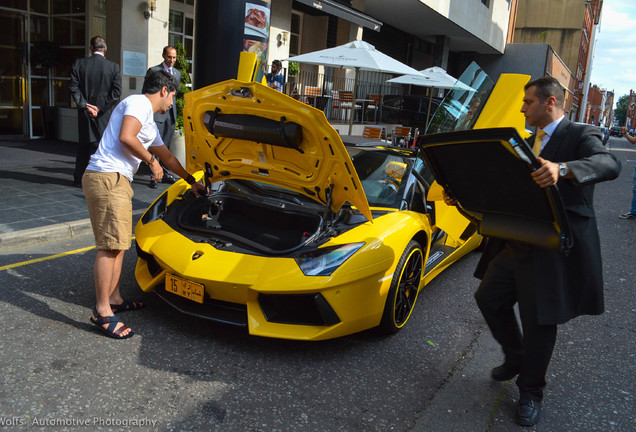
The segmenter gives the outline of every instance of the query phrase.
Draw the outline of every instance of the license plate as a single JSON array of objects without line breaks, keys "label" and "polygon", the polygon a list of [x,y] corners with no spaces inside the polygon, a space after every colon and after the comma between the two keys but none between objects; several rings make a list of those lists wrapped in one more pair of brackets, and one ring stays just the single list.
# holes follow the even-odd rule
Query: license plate
[{"label": "license plate", "polygon": [[188,281],[172,275],[168,274],[166,276],[165,287],[166,291],[173,293],[180,296],[197,302],[202,304],[204,297],[204,287],[203,285]]}]

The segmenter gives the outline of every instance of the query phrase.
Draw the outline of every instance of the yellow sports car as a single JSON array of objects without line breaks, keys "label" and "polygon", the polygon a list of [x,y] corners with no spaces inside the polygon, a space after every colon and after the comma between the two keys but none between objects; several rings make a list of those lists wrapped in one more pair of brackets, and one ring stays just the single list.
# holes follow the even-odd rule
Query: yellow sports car
[{"label": "yellow sports car", "polygon": [[[209,187],[209,196],[196,198],[182,179],[170,187],[148,209],[135,228],[138,258],[135,274],[141,289],[154,292],[179,311],[216,321],[247,327],[250,334],[268,337],[314,340],[333,338],[376,327],[386,332],[396,332],[408,322],[420,290],[445,268],[482,242],[475,225],[453,208],[444,205],[440,187],[417,149],[391,148],[384,143],[345,146],[337,132],[330,126],[322,112],[257,83],[229,80],[186,94],[185,126],[188,171]],[[502,115],[501,106],[489,107],[491,95],[494,104],[519,107],[524,87],[517,76],[500,79],[497,87],[483,74],[472,73],[471,78],[447,96],[443,118],[436,116],[437,128],[478,127],[478,117],[492,118],[482,126],[523,126],[523,117]],[[479,96],[481,115],[465,119],[470,100]]]}]

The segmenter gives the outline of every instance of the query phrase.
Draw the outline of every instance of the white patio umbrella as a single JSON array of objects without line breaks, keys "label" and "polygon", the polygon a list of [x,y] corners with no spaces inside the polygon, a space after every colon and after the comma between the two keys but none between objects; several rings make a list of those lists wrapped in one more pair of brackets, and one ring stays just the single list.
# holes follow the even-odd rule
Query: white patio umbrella
[{"label": "white patio umbrella", "polygon": [[351,132],[353,117],[353,111],[355,104],[355,98],[357,90],[358,76],[360,70],[364,70],[397,74],[405,74],[417,76],[421,73],[406,65],[375,49],[375,47],[363,41],[353,41],[346,44],[339,46],[309,53],[303,54],[290,58],[284,60],[310,64],[315,64],[341,68],[355,69],[355,74],[353,95],[354,101],[352,104],[349,122],[349,135]]},{"label": "white patio umbrella", "polygon": [[[388,80],[387,82],[422,86],[435,88],[446,89],[457,87],[464,90],[475,91],[471,87],[466,85],[447,73],[443,68],[435,66],[421,71],[419,75],[405,75]],[[430,115],[430,111],[432,99],[432,91],[431,89],[429,100],[426,125],[428,125]]]}]

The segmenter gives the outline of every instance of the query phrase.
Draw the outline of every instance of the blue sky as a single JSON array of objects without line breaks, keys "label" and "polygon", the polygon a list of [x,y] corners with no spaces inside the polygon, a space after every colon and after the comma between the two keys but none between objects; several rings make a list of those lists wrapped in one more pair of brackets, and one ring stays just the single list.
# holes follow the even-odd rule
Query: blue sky
[{"label": "blue sky", "polygon": [[591,84],[595,84],[599,87],[615,91],[615,102],[621,96],[629,93],[630,89],[636,90],[636,0],[604,0],[600,25],[597,29],[596,38],[596,44],[592,69]]}]

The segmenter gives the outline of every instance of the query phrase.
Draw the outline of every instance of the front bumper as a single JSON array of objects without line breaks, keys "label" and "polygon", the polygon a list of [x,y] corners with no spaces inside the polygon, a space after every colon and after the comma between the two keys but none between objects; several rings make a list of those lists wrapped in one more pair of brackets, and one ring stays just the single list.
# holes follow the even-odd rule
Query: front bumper
[{"label": "front bumper", "polygon": [[[138,258],[135,274],[140,287],[147,292],[155,291],[161,298],[181,312],[220,322],[247,327],[250,334],[268,337],[308,340],[328,339],[353,333],[377,326],[380,321],[391,279],[393,255],[389,253],[384,257],[361,250],[330,276],[305,276],[292,258],[273,258],[221,251],[208,244],[193,242],[173,230],[164,221],[159,220],[146,225],[137,226],[136,233]],[[205,286],[204,304],[180,297],[165,290],[164,285],[167,273]]]}]

